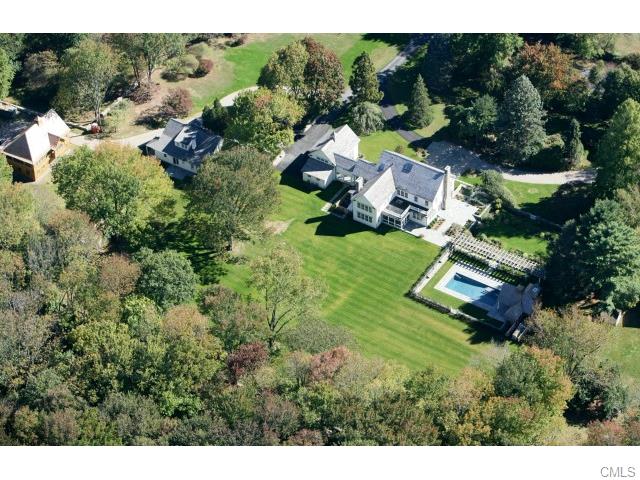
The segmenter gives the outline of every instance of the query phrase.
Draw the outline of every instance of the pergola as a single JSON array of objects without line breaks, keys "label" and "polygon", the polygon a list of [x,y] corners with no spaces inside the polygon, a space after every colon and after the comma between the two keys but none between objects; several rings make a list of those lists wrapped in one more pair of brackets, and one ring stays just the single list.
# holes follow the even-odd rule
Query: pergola
[{"label": "pergola", "polygon": [[518,271],[533,275],[539,278],[543,278],[544,274],[542,266],[538,263],[530,259],[512,252],[507,251],[491,243],[477,239],[471,235],[461,232],[451,242],[450,246],[453,250],[484,261],[501,265],[505,265]]}]

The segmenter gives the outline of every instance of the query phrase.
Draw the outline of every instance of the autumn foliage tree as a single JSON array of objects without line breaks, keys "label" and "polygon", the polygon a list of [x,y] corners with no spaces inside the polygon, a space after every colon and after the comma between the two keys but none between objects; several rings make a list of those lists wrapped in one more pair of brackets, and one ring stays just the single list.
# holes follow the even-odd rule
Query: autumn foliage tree
[{"label": "autumn foliage tree", "polygon": [[553,44],[543,44],[539,42],[534,44],[525,44],[519,53],[514,66],[514,71],[521,75],[526,75],[540,93],[543,101],[547,102],[563,93],[577,77],[572,65],[572,57],[564,52],[557,46]]}]

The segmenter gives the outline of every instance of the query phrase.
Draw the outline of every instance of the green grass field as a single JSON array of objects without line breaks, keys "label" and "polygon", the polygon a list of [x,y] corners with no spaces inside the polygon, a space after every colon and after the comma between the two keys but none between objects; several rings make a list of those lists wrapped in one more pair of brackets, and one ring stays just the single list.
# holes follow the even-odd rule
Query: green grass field
[{"label": "green grass field", "polygon": [[[432,310],[405,297],[405,293],[439,252],[437,247],[400,231],[392,230],[374,231],[351,220],[341,220],[320,210],[331,192],[309,191],[306,186],[286,175],[282,178],[291,184],[281,184],[282,205],[273,220],[291,222],[282,237],[303,255],[305,272],[327,283],[328,296],[322,307],[323,316],[329,321],[347,327],[354,333],[363,352],[399,362],[415,369],[431,365],[450,373],[456,373],[489,345],[492,334],[488,329],[473,327]],[[220,282],[241,292],[247,292],[246,282],[249,272],[246,264],[230,266]],[[245,245],[243,254],[250,258],[260,251],[260,245]]]},{"label": "green grass field", "polygon": [[390,150],[395,151],[397,147],[401,147],[401,153],[414,159],[419,160],[416,151],[410,147],[409,143],[395,131],[391,130],[382,130],[369,135],[360,137],[359,152],[368,160],[372,162],[377,162],[381,154],[384,150]]},{"label": "green grass field", "polygon": [[551,233],[540,224],[505,211],[502,211],[492,219],[484,223],[478,232],[484,234],[488,237],[499,241],[503,248],[510,250],[517,250],[531,255],[543,257],[546,255],[548,243],[547,233]]}]

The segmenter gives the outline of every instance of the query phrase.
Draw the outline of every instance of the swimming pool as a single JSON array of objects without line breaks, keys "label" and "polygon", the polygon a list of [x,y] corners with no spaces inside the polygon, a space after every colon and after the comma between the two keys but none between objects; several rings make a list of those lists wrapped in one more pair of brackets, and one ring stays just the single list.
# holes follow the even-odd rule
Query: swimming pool
[{"label": "swimming pool", "polygon": [[499,291],[475,279],[473,279],[458,272],[456,272],[446,284],[445,287],[448,289],[463,295],[471,299],[476,302],[480,302],[490,307],[496,304],[499,295]]}]

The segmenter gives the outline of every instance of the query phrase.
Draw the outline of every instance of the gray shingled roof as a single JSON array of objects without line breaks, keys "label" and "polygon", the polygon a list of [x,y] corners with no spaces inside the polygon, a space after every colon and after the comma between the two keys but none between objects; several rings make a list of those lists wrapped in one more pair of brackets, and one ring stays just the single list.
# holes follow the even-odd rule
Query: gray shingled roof
[{"label": "gray shingled roof", "polygon": [[[160,137],[148,143],[147,146],[157,151],[161,151],[172,157],[198,164],[209,154],[214,153],[222,139],[220,136],[213,134],[198,126],[196,121],[185,124],[176,119],[170,119]],[[196,146],[193,150],[185,150],[175,145],[175,139],[182,143],[188,143],[195,137]]]},{"label": "gray shingled roof", "polygon": [[334,156],[336,162],[336,166],[344,170],[348,171],[352,171],[358,162],[357,160],[354,160],[339,154],[335,153]]},{"label": "gray shingled roof", "polygon": [[405,190],[412,195],[417,195],[430,201],[433,201],[444,179],[445,172],[444,171],[417,161],[403,155],[393,152],[387,150],[382,153],[377,168],[380,172],[390,166],[392,170],[394,179],[397,187]]}]

